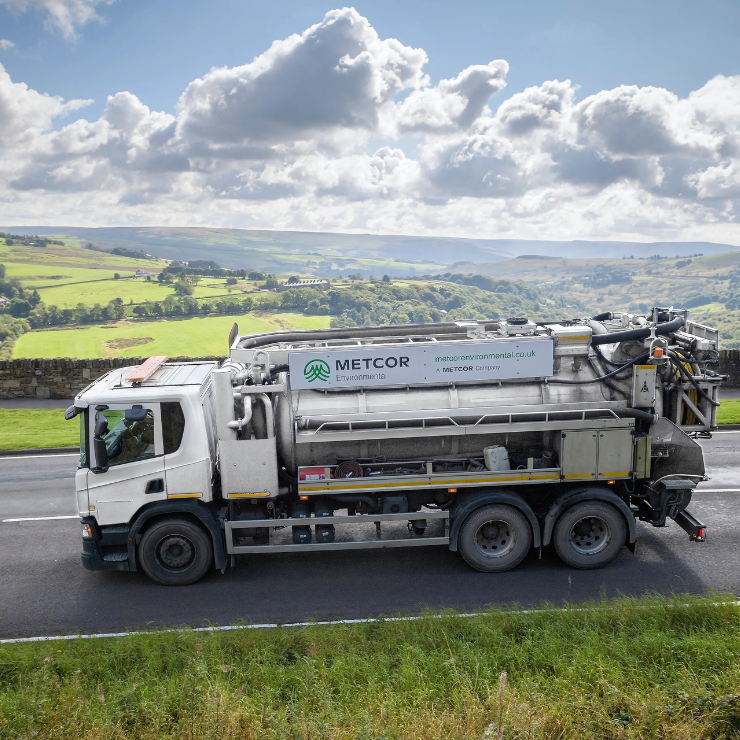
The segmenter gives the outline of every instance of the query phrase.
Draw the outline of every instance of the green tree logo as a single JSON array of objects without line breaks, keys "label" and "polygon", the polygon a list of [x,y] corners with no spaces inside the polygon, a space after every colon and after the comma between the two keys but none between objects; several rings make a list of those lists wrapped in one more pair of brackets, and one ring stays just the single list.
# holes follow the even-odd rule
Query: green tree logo
[{"label": "green tree logo", "polygon": [[317,380],[325,382],[330,378],[330,367],[326,362],[320,359],[313,359],[304,366],[304,376],[309,383],[313,382]]}]

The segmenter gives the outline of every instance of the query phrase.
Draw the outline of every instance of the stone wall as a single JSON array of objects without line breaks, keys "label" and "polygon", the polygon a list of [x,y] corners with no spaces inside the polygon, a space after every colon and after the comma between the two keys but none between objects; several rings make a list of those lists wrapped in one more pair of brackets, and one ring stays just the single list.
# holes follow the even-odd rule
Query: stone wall
[{"label": "stone wall", "polygon": [[[146,358],[133,357],[129,358],[105,359],[32,359],[0,360],[0,399],[27,398],[65,399],[73,397],[95,379],[112,369],[140,364]],[[724,387],[740,387],[740,350],[721,350],[720,355],[720,372],[730,376]],[[221,357],[175,357],[168,361],[199,361],[224,359]]]},{"label": "stone wall", "polygon": [[[32,359],[0,360],[0,399],[29,398],[62,399],[72,398],[94,380],[112,369],[138,365],[146,358],[136,357],[112,359]],[[168,362],[181,361],[214,360],[224,359],[219,357],[170,357]]]},{"label": "stone wall", "polygon": [[720,350],[720,372],[729,376],[729,380],[722,384],[725,387],[740,387],[740,350],[735,349],[731,350]]}]

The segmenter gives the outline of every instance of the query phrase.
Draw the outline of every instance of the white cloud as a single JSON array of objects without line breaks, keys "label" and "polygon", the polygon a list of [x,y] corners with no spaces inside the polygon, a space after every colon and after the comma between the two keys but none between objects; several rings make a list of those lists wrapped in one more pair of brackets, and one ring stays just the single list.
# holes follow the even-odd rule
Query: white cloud
[{"label": "white cloud", "polygon": [[44,15],[46,26],[59,30],[66,39],[73,39],[78,28],[93,20],[100,20],[95,8],[100,4],[109,5],[116,0],[0,0],[0,4],[5,6],[15,13],[24,13],[30,10],[36,11]]},{"label": "white cloud", "polygon": [[250,144],[259,157],[261,147],[276,145],[295,147],[302,142],[319,140],[325,144],[347,142],[343,132],[351,132],[351,141],[381,131],[383,114],[392,111],[394,96],[403,90],[424,85],[422,68],[427,59],[424,51],[404,46],[394,39],[381,40],[370,23],[353,9],[329,11],[324,20],[303,32],[273,43],[270,49],[250,63],[239,67],[215,69],[189,84],[179,102],[178,133],[184,140],[202,142],[213,155],[234,156],[235,148]]},{"label": "white cloud", "polygon": [[0,220],[0,222],[107,224],[149,223],[397,233],[439,233],[487,237],[693,239],[740,242],[740,77],[716,77],[683,99],[662,88],[622,86],[577,100],[577,84],[554,79],[513,94],[494,108],[492,104],[505,87],[508,65],[503,59],[471,67],[434,85],[425,74],[426,52],[380,36],[354,9],[331,10],[320,23],[274,44],[247,65],[213,70],[187,85],[175,116],[151,110],[129,91],[110,96],[99,120],[79,119],[53,129],[53,122],[88,101],[64,101],[13,82],[0,66]]},{"label": "white cloud", "polygon": [[454,79],[444,79],[435,87],[421,87],[410,94],[399,108],[399,127],[402,133],[412,132],[443,133],[468,127],[485,112],[490,113],[487,108],[487,103],[491,96],[502,90],[506,86],[505,78],[510,65],[503,60],[497,60],[485,65],[473,65],[464,70]]},{"label": "white cloud", "polygon": [[498,108],[496,118],[502,125],[504,130],[509,136],[516,137],[529,136],[538,131],[562,131],[563,125],[568,123],[568,114],[572,108],[576,89],[569,80],[562,82],[554,80],[545,82],[541,86],[527,88],[521,93],[515,94]]},{"label": "white cloud", "polygon": [[0,39],[0,50],[7,51],[15,47],[15,43],[8,39]]},{"label": "white cloud", "polygon": [[53,119],[85,106],[93,101],[73,100],[66,103],[60,98],[39,93],[23,83],[14,83],[1,63],[0,66],[0,147],[9,146],[21,140],[28,141],[39,135],[50,126]]}]

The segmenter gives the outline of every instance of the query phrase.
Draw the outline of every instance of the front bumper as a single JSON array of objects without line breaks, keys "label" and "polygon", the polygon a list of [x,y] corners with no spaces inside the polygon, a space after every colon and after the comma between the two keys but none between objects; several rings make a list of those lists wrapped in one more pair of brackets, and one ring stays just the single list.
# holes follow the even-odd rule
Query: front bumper
[{"label": "front bumper", "polygon": [[83,538],[81,558],[82,564],[85,569],[93,571],[109,570],[120,571],[127,571],[131,570],[128,558],[127,546],[128,542],[128,528],[118,527],[108,529],[99,527],[97,523],[93,517],[82,517],[81,522],[90,526],[93,534],[93,538]]}]

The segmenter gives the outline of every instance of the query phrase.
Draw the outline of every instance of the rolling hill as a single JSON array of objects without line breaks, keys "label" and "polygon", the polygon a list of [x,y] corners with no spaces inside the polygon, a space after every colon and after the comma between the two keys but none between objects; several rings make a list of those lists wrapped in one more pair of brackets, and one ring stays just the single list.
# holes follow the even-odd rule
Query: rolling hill
[{"label": "rolling hill", "polygon": [[62,226],[42,226],[17,227],[7,226],[0,229],[17,234],[70,235],[108,250],[117,247],[143,251],[161,258],[182,260],[213,259],[224,267],[235,269],[248,268],[283,274],[290,271],[327,276],[360,272],[366,277],[372,274],[409,275],[435,272],[444,268],[459,272],[494,274],[497,263],[521,255],[535,255],[576,259],[600,258],[645,257],[657,254],[669,257],[717,254],[740,250],[737,246],[704,242],[662,242],[642,243],[618,241],[546,241],[389,235],[347,234],[207,228],[141,227],[85,228]]}]

